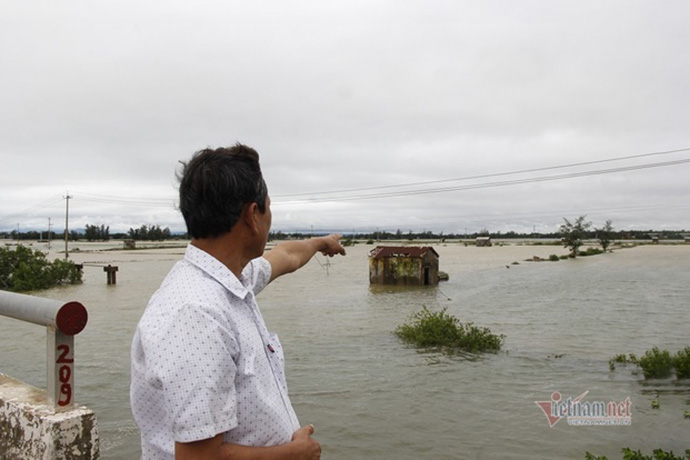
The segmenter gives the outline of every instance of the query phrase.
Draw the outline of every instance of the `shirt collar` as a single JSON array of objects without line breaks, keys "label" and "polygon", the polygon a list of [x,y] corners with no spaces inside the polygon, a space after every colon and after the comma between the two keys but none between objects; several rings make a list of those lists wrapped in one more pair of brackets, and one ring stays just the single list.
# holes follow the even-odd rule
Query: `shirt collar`
[{"label": "shirt collar", "polygon": [[210,254],[190,243],[186,249],[185,256],[185,260],[198,268],[217,281],[234,295],[242,299],[246,297],[249,292],[246,276],[242,275],[239,280],[232,271],[221,262]]}]

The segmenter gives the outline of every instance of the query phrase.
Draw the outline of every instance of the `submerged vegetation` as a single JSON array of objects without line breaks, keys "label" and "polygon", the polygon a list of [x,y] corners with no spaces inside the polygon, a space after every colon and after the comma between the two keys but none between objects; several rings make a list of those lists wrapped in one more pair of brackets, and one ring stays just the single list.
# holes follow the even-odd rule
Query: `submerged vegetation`
[{"label": "submerged vegetation", "polygon": [[459,319],[447,313],[446,308],[438,312],[432,312],[425,305],[420,312],[414,313],[411,317],[411,322],[397,327],[394,332],[401,340],[419,347],[444,347],[471,352],[496,352],[500,350],[505,337],[501,335],[494,335],[488,328],[474,326],[471,322],[463,324]]},{"label": "submerged vegetation", "polygon": [[673,360],[670,354],[667,350],[660,351],[657,346],[646,352],[639,360],[639,365],[642,369],[645,379],[652,379],[657,378],[661,379],[670,377],[672,372],[673,364]]},{"label": "submerged vegetation", "polygon": [[[576,257],[571,253],[569,254],[558,255],[556,254],[551,254],[547,259],[536,256],[530,259],[525,260],[527,261],[534,262],[550,261],[553,262],[557,262],[562,260],[570,259]],[[593,247],[589,247],[584,250],[578,250],[577,255],[583,257],[601,254],[605,252],[599,248]]]},{"label": "submerged vegetation", "polygon": [[676,373],[676,377],[679,379],[690,379],[690,347],[686,347],[682,350],[678,351],[674,358],[674,366]]},{"label": "submerged vegetation", "polygon": [[615,370],[617,364],[632,364],[640,367],[645,379],[662,379],[671,377],[674,369],[678,379],[686,379],[690,378],[690,347],[686,347],[672,356],[668,350],[661,350],[657,347],[653,347],[651,350],[647,350],[643,356],[638,359],[636,355],[632,354],[628,355],[620,354],[613,357],[609,362],[609,366],[611,371]]},{"label": "submerged vegetation", "polygon": [[[665,379],[670,378],[675,370],[676,378],[680,380],[690,378],[690,347],[686,347],[673,355],[667,350],[661,350],[657,347],[653,347],[651,350],[647,350],[643,356],[638,359],[636,355],[632,354],[627,355],[621,354],[616,355],[609,360],[609,369],[614,372],[618,364],[623,365],[633,364],[641,369],[645,379]],[[656,397],[649,402],[652,409],[661,409],[660,392],[656,389]],[[690,411],[685,410],[682,415],[686,419],[690,419]],[[690,399],[685,403],[690,404]]]},{"label": "submerged vegetation", "polygon": [[18,292],[45,289],[61,284],[73,284],[80,283],[82,279],[82,272],[73,262],[57,259],[51,262],[46,259],[46,255],[42,252],[18,245],[15,249],[0,248],[0,290],[14,291]]},{"label": "submerged vegetation", "polygon": [[578,254],[580,256],[587,256],[596,255],[604,253],[604,251],[598,248],[593,247],[589,247],[584,251],[579,251]]},{"label": "submerged vegetation", "polygon": [[[622,460],[690,460],[690,449],[686,449],[685,456],[675,456],[672,451],[668,452],[661,449],[655,449],[652,456],[643,454],[640,450],[634,451],[627,447],[622,449],[623,456]],[[596,456],[587,451],[585,455],[585,460],[608,460],[607,456]]]}]

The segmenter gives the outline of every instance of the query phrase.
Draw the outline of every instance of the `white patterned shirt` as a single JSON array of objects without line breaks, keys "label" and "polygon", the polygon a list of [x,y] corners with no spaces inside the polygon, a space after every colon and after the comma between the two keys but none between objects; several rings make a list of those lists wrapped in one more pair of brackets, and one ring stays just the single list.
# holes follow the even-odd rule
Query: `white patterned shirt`
[{"label": "white patterned shirt", "polygon": [[283,351],[277,336],[268,332],[254,296],[270,282],[271,264],[264,258],[255,259],[246,266],[239,279],[222,263],[201,249],[189,244],[183,260],[177,262],[150,301],[139,323],[132,342],[130,398],[133,415],[142,435],[142,455],[144,459],[174,459],[174,443],[194,441],[211,438],[223,432],[224,442],[252,446],[269,446],[289,442],[299,423],[289,399],[285,377]]}]

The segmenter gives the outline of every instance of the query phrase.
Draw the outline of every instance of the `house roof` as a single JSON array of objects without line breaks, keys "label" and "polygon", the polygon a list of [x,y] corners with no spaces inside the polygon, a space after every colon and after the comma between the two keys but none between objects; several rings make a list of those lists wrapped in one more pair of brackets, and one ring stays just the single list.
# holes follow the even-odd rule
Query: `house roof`
[{"label": "house roof", "polygon": [[417,258],[422,257],[429,251],[433,252],[438,259],[439,255],[431,246],[379,246],[370,251],[370,258],[377,259],[392,257],[406,257]]}]

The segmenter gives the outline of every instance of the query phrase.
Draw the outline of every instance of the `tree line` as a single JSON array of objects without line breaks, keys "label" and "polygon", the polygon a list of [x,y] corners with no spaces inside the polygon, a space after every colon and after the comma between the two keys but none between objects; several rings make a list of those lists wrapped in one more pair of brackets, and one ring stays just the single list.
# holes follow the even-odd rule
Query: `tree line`
[{"label": "tree line", "polygon": [[[68,237],[69,241],[78,241],[82,240],[91,241],[108,241],[111,239],[127,239],[159,241],[178,238],[184,239],[188,236],[186,233],[174,233],[167,227],[163,228],[159,225],[143,225],[138,228],[130,228],[127,232],[111,233],[109,226],[87,224],[83,230],[71,230]],[[0,239],[27,240],[64,240],[64,232],[46,231],[30,231],[20,232],[14,230],[9,232],[0,232]]]},{"label": "tree line", "polygon": [[[405,232],[399,229],[395,231],[381,230],[365,232],[352,232],[342,231],[344,238],[382,240],[431,240],[474,239],[480,236],[488,236],[495,239],[525,239],[532,238],[559,239],[563,236],[560,231],[536,233],[538,232],[492,231],[484,228],[478,231],[466,233],[454,232],[449,233],[426,230],[420,232],[409,230]],[[87,224],[85,230],[71,230],[69,236],[69,240],[106,241],[113,239],[157,240],[180,239],[188,238],[187,233],[173,233],[168,227],[162,228],[158,225],[143,225],[138,228],[130,228],[127,232],[111,233],[109,226]],[[681,240],[690,232],[683,230],[651,230],[611,230],[611,239],[618,240],[651,240],[655,235],[660,239]],[[23,232],[13,230],[0,232],[0,239],[41,240],[64,240],[64,232],[30,230]],[[315,232],[284,232],[279,230],[269,233],[270,240],[303,239],[332,232],[321,231]],[[597,239],[597,229],[590,226],[585,226],[582,230],[582,239]]]},{"label": "tree line", "polygon": [[[534,232],[524,233],[512,231],[505,232],[482,229],[478,231],[469,233],[451,233],[427,231],[415,232],[409,230],[405,233],[399,229],[394,232],[384,230],[365,232],[341,232],[345,238],[373,240],[451,240],[475,239],[481,236],[488,236],[494,239],[559,239],[563,237],[561,227],[557,231],[540,233]],[[657,235],[659,239],[682,240],[690,231],[680,230],[616,230],[612,228],[608,231],[610,240],[646,240],[650,241]],[[269,240],[305,239],[313,236],[331,233],[330,231],[295,232],[272,231],[269,235]],[[582,227],[581,238],[585,240],[596,240],[601,230],[590,225]]]}]

